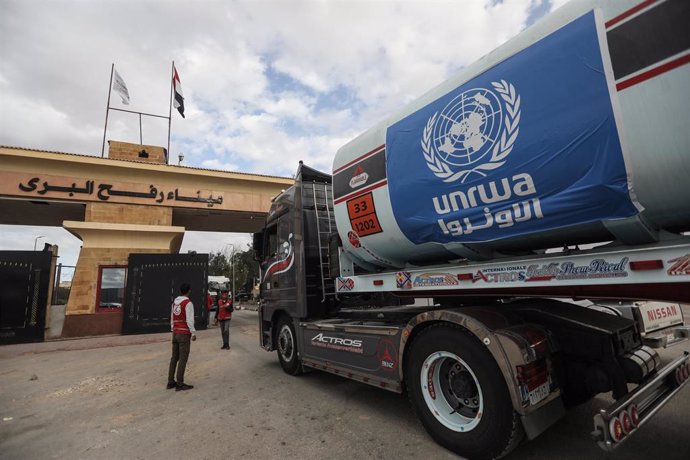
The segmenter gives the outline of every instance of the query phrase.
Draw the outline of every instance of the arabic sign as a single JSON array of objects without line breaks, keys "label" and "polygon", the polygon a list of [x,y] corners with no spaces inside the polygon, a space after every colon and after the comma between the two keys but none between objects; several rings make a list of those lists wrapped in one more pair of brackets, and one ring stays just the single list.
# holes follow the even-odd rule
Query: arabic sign
[{"label": "arabic sign", "polygon": [[111,202],[141,204],[153,204],[169,206],[202,207],[218,207],[223,208],[223,196],[218,193],[199,190],[192,191],[178,188],[162,189],[153,184],[149,185],[63,177],[47,175],[34,176],[0,173],[0,193],[7,194],[84,201]]},{"label": "arabic sign", "polygon": [[639,213],[629,194],[629,184],[605,69],[594,13],[590,12],[491,68],[389,127],[386,134],[387,172],[392,207],[396,221],[407,238],[415,243],[483,242],[558,229],[592,222],[629,217]]}]

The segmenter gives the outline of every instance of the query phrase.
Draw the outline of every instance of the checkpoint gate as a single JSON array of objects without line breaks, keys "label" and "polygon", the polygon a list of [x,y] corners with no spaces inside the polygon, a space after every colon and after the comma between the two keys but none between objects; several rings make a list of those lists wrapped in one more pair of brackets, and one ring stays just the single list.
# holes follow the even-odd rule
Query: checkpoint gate
[{"label": "checkpoint gate", "polygon": [[130,254],[128,266],[126,297],[122,331],[123,334],[157,333],[170,331],[170,312],[172,302],[179,294],[179,286],[187,281],[192,287],[190,298],[194,305],[196,329],[206,329],[208,321],[208,313],[206,309],[206,300],[208,269],[208,254]]},{"label": "checkpoint gate", "polygon": [[29,342],[40,342],[44,341],[46,314],[46,308],[51,282],[50,277],[53,253],[46,251],[0,251],[0,345],[7,344]]}]

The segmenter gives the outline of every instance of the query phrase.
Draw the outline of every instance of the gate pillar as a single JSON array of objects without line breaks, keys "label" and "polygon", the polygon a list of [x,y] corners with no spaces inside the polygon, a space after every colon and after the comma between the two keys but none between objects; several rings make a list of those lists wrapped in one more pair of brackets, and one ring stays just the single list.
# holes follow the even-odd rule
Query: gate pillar
[{"label": "gate pillar", "polygon": [[85,222],[63,221],[63,227],[82,241],[82,245],[76,266],[66,309],[62,337],[78,337],[109,334],[119,334],[122,330],[122,308],[110,308],[105,313],[97,304],[99,278],[102,267],[126,267],[130,253],[156,253],[169,254],[178,252],[184,235],[185,227],[172,226],[172,209],[143,206],[105,203],[90,203],[86,205]]}]

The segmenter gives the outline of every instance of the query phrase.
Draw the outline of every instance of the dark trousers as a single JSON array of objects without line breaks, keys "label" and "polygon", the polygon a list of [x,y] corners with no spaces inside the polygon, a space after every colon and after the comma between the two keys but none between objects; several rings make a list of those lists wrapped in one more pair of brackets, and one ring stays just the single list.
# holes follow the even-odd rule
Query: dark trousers
[{"label": "dark trousers", "polygon": [[180,384],[184,383],[184,374],[190,351],[191,339],[191,334],[173,334],[172,341],[172,356],[170,361],[168,381],[170,383],[175,381],[175,370],[177,366],[177,376],[176,383]]},{"label": "dark trousers", "polygon": [[230,319],[226,319],[228,320],[221,320],[219,321],[222,338],[223,342],[223,346],[229,346],[229,335]]}]

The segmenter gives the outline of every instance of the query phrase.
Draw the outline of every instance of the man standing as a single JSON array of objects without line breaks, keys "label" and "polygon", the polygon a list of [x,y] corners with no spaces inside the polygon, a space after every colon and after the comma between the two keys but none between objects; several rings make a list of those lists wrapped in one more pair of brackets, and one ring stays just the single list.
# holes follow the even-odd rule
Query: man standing
[{"label": "man standing", "polygon": [[[171,308],[172,354],[169,370],[167,389],[175,388],[177,392],[192,389],[193,385],[188,385],[184,383],[184,374],[190,350],[191,342],[196,340],[194,321],[194,307],[188,296],[191,290],[189,283],[183,283],[180,287],[180,295],[174,301]],[[175,382],[175,370],[177,367],[177,379]]]},{"label": "man standing", "polygon": [[220,327],[223,343],[222,349],[230,350],[229,339],[229,328],[233,310],[233,304],[232,299],[228,298],[228,290],[223,290],[218,301],[218,314],[217,316],[220,323]]}]

